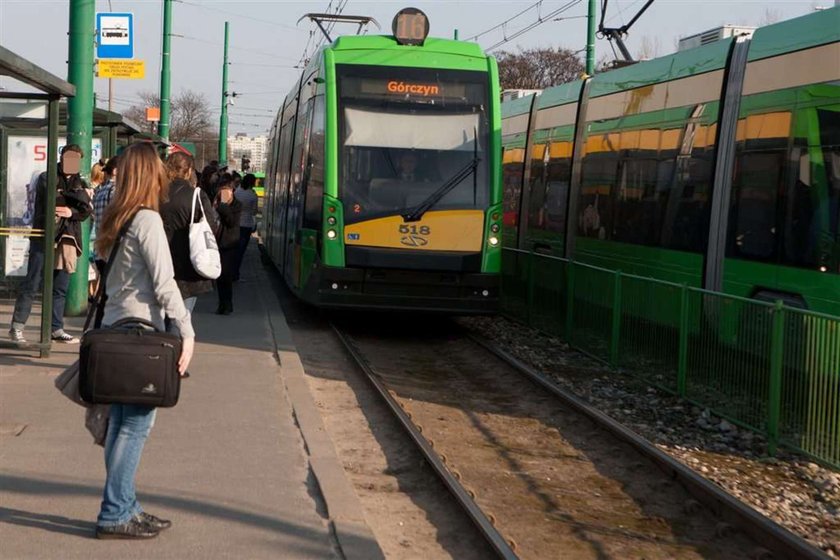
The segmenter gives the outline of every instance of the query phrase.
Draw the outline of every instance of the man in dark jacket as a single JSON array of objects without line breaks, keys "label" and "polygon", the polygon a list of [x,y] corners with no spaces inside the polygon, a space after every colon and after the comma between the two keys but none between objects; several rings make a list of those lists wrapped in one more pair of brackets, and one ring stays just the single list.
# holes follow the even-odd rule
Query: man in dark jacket
[{"label": "man in dark jacket", "polygon": [[[91,202],[86,190],[86,185],[79,175],[81,166],[82,150],[78,145],[70,144],[62,148],[58,171],[55,215],[48,218],[56,220],[55,237],[50,243],[68,244],[76,248],[76,257],[81,254],[82,240],[82,223],[92,212]],[[23,330],[31,312],[34,299],[41,287],[44,272],[45,256],[45,238],[32,236],[30,243],[27,274],[15,304],[9,336],[13,342],[25,343]],[[64,260],[63,265],[53,271],[52,341],[64,343],[79,343],[78,339],[66,333],[63,328],[63,322],[66,294],[69,285],[71,272],[75,267],[75,259]],[[33,229],[44,231],[46,222],[47,175],[45,171],[39,177],[36,185],[35,208]]]}]

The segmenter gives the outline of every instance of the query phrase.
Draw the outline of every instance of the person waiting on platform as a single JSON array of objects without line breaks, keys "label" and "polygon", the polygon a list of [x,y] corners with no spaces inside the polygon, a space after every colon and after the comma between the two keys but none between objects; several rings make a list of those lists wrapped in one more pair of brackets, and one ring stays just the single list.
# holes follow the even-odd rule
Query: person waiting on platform
[{"label": "person waiting on platform", "polygon": [[220,225],[217,237],[221,260],[222,269],[221,274],[216,283],[218,294],[218,303],[217,314],[227,315],[233,312],[232,297],[233,293],[233,275],[235,270],[240,233],[240,226],[241,204],[233,195],[234,178],[228,174],[223,174],[219,181],[215,205],[219,218]]},{"label": "person waiting on platform", "polygon": [[[82,241],[82,223],[91,213],[92,209],[85,182],[79,177],[83,152],[77,144],[70,144],[61,149],[61,160],[58,165],[58,174],[55,215],[49,217],[45,216],[47,192],[47,172],[41,173],[36,184],[35,206],[33,228],[44,232],[46,219],[55,219],[55,239],[48,240],[56,247],[56,266],[53,272],[52,307],[52,341],[70,344],[79,343],[78,339],[66,333],[63,328],[65,304],[71,273],[75,271],[78,257],[81,253]],[[23,331],[30,314],[35,297],[41,287],[44,274],[45,254],[45,238],[33,236],[30,240],[27,274],[15,303],[9,336],[12,341],[21,344],[26,344]]]},{"label": "person waiting on platform", "polygon": [[[190,224],[199,220],[201,216],[201,209],[195,208],[195,214],[191,216],[195,188],[191,182],[194,173],[192,156],[183,152],[175,152],[167,158],[166,166],[169,180],[168,193],[168,200],[162,204],[160,211],[173,262],[175,278],[187,308],[191,313],[194,308],[198,295],[212,291],[212,281],[202,276],[196,271],[191,262],[189,234]],[[212,232],[218,231],[218,221],[216,213],[205,191],[199,190],[199,199]]]},{"label": "person waiting on platform", "polygon": [[[129,223],[107,277],[103,325],[111,325],[122,319],[135,318],[151,322],[160,330],[164,330],[164,317],[169,317],[182,337],[182,351],[178,364],[179,373],[183,376],[193,355],[194,335],[190,313],[186,308],[177,286],[163,223],[158,210],[168,184],[165,168],[153,146],[149,142],[130,145],[123,153],[119,162],[118,185],[114,198],[104,215],[96,248],[100,255],[109,255],[123,226]],[[144,512],[137,500],[135,488],[135,477],[145,442],[154,423],[156,412],[154,407],[138,405],[112,404],[104,450],[106,477],[101,506],[96,525],[96,537],[100,539],[149,539],[170,526],[171,522]]]},{"label": "person waiting on platform", "polygon": [[240,221],[240,235],[238,247],[236,264],[233,275],[233,280],[238,282],[239,278],[241,265],[251,237],[256,229],[256,218],[258,198],[253,189],[256,183],[256,179],[255,175],[249,173],[244,176],[242,180],[239,188],[234,191],[235,198],[240,202],[242,207]]}]

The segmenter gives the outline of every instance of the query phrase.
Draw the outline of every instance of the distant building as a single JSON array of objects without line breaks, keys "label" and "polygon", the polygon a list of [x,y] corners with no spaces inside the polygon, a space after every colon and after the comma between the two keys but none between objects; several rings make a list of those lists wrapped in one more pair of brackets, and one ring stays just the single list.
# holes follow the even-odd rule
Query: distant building
[{"label": "distant building", "polygon": [[266,168],[267,150],[267,137],[263,136],[249,137],[247,134],[239,133],[232,137],[228,137],[228,165],[230,168],[242,171],[242,163],[243,157],[250,160],[248,172],[264,172]]}]

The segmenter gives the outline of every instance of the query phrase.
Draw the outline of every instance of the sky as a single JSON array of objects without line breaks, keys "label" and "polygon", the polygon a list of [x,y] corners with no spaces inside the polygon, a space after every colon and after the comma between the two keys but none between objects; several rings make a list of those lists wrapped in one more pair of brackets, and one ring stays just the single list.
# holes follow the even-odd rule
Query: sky
[{"label": "sky", "polygon": [[[432,36],[452,37],[456,29],[464,40],[489,30],[476,39],[486,49],[508,40],[495,50],[514,50],[533,47],[565,47],[577,52],[585,48],[587,0],[542,1],[498,0],[381,0],[376,2],[355,0],[267,1],[177,0],[173,3],[171,64],[173,96],[185,89],[204,94],[217,120],[221,105],[224,23],[230,21],[229,90],[237,92],[234,106],[229,109],[229,133],[265,134],[278,107],[298,76],[297,66],[307,46],[310,54],[322,35],[308,19],[297,23],[304,13],[333,11],[342,3],[344,14],[373,16],[381,25],[383,33],[389,33],[394,14],[406,5],[421,8],[429,17]],[[808,14],[816,7],[833,5],[835,0],[702,0],[656,0],[631,30],[626,44],[635,56],[645,42],[659,56],[675,51],[678,39],[725,24],[754,26]],[[67,77],[69,0],[0,0],[0,44],[60,77]],[[114,80],[114,110],[120,112],[139,103],[137,92],[156,92],[159,88],[163,0],[96,0],[96,12],[133,12],[135,32],[135,58],[145,60],[145,78],[141,80]],[[606,25],[618,27],[630,20],[644,4],[644,0],[608,0]],[[107,80],[96,78],[97,106],[107,108]],[[612,57],[612,49],[606,40],[596,42],[596,57]],[[334,34],[355,33],[355,27],[335,27]],[[0,77],[0,87],[11,89],[12,80]],[[561,14],[548,19],[547,15],[566,7]],[[378,32],[372,25],[368,33]],[[543,23],[526,30],[543,19]]]}]

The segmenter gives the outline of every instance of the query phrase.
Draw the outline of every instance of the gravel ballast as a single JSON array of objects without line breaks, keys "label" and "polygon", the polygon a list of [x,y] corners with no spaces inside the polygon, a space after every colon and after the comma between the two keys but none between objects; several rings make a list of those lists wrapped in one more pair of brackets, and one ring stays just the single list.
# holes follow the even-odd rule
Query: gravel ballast
[{"label": "gravel ballast", "polygon": [[560,340],[505,318],[479,318],[460,318],[461,324],[549,376],[561,386],[581,397],[757,510],[822,549],[831,557],[840,558],[840,473],[827,469],[800,456],[780,450],[775,458],[766,456],[766,441],[761,435],[738,427],[710,412],[650,385],[644,380],[613,369],[574,350]]}]

